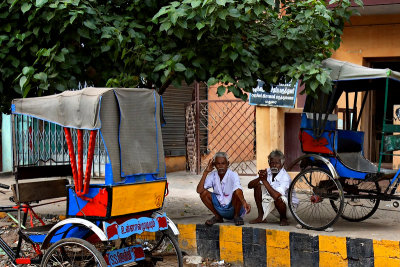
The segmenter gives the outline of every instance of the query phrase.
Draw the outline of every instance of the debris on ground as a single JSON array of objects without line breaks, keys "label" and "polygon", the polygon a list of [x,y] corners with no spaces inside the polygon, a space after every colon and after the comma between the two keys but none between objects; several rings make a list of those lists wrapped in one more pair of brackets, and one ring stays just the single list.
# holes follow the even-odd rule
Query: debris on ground
[{"label": "debris on ground", "polygon": [[183,259],[184,267],[228,267],[232,266],[231,264],[227,263],[223,260],[208,259],[208,258],[203,259],[201,256],[192,256],[186,255],[188,256],[184,256]]},{"label": "debris on ground", "polygon": [[[19,231],[18,225],[8,216],[0,218],[0,235],[6,243],[12,247],[16,247],[18,242],[18,229]],[[28,242],[23,242],[22,245],[21,250],[24,256],[24,257],[32,255],[36,255],[35,254],[32,247]],[[0,248],[0,266],[9,267],[14,266],[10,262],[7,255]],[[42,217],[43,222],[46,224],[53,224],[61,220],[60,219],[59,216],[51,216],[47,215]],[[34,226],[38,226],[41,225],[39,221],[34,220]],[[29,218],[28,221],[26,225],[29,225]]]}]

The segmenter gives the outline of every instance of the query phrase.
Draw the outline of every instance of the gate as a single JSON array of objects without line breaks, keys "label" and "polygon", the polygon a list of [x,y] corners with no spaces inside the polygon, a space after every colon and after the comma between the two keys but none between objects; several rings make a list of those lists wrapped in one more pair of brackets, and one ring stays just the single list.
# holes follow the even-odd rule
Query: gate
[{"label": "gate", "polygon": [[206,167],[209,161],[217,151],[223,151],[228,153],[230,164],[230,168],[243,176],[251,176],[256,175],[255,113],[255,108],[244,101],[240,100],[200,100],[196,95],[196,100],[187,104],[185,112],[186,122],[186,129],[185,131],[186,145],[187,169],[193,173],[200,174],[202,170]]},{"label": "gate", "polygon": [[[62,126],[42,120],[22,115],[13,115],[13,135],[14,167],[23,166],[32,166],[55,165],[69,164],[69,154]],[[92,166],[92,177],[105,177],[105,164],[109,162],[103,142],[99,133],[96,136],[96,144],[94,154],[94,158]],[[83,162],[86,162],[89,137],[89,131],[84,130],[83,141]],[[75,129],[71,129],[71,133],[74,145],[74,150],[77,154],[77,134]],[[86,168],[85,163],[83,168]]]}]

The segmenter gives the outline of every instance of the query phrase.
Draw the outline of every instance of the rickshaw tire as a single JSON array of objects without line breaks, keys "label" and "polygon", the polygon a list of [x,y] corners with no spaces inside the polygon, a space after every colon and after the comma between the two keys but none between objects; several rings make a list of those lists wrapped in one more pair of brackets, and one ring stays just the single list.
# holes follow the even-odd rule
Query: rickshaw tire
[{"label": "rickshaw tire", "polygon": [[179,244],[177,240],[178,237],[176,236],[170,228],[167,228],[169,229],[163,231],[164,238],[168,238],[171,242],[176,252],[178,261],[178,267],[183,267],[183,259],[182,252],[180,248]]},{"label": "rickshaw tire", "polygon": [[178,237],[174,235],[173,231],[169,228],[168,227],[167,233],[164,234],[168,237],[175,248],[178,258],[178,267],[183,267],[183,259],[182,252],[181,250],[177,239]]},{"label": "rickshaw tire", "polygon": [[[177,240],[177,236],[174,233],[171,228],[168,228],[168,229],[160,231],[163,234],[159,237],[169,239],[169,240],[172,244],[176,253],[177,257],[178,264],[177,267],[183,267],[183,254],[180,248]],[[149,267],[158,266],[153,264],[151,262],[138,261],[137,264],[137,266],[142,267]],[[158,246],[152,248],[150,252],[152,252],[157,249]]]},{"label": "rickshaw tire", "polygon": [[60,247],[64,244],[76,244],[88,250],[98,262],[99,263],[101,267],[107,267],[107,264],[103,256],[100,251],[98,251],[94,245],[85,240],[77,238],[66,238],[60,240],[56,242],[47,249],[43,257],[42,261],[40,265],[42,267],[46,267],[48,260],[52,258],[51,257],[53,253],[56,249]]},{"label": "rickshaw tire", "polygon": [[[345,220],[352,222],[360,222],[365,220],[371,217],[377,210],[379,206],[380,202],[380,200],[379,199],[375,199],[375,202],[373,207],[369,213],[359,218],[352,218],[345,215],[345,207],[343,210],[341,217]],[[376,188],[377,191],[380,192],[380,188],[378,182],[375,181],[374,184]],[[336,208],[331,202],[331,204],[334,209]],[[344,201],[346,202],[346,197]],[[345,197],[345,194],[344,195]]]},{"label": "rickshaw tire", "polygon": [[330,180],[333,181],[337,188],[340,193],[339,197],[340,199],[340,206],[339,210],[333,210],[336,212],[336,216],[328,223],[322,226],[312,226],[307,224],[300,219],[293,208],[292,204],[288,204],[290,212],[295,219],[303,228],[311,230],[321,231],[326,229],[334,224],[341,216],[344,208],[344,204],[343,189],[338,179],[334,179],[330,171],[323,168],[317,167],[311,167],[303,170],[293,179],[290,185],[288,193],[288,203],[292,203],[292,197],[294,186],[299,179],[305,174],[309,172],[311,173],[319,171],[324,173],[329,176]]}]

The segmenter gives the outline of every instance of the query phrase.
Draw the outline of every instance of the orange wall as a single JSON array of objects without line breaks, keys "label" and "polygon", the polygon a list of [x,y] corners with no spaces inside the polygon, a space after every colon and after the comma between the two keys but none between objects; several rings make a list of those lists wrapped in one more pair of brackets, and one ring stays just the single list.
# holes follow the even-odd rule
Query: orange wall
[{"label": "orange wall", "polygon": [[400,14],[395,15],[378,15],[370,16],[352,17],[351,21],[351,25],[347,25],[344,30],[342,37],[342,43],[340,48],[333,54],[333,58],[340,60],[346,61],[361,65],[365,65],[365,60],[369,58],[394,57],[400,57]]}]

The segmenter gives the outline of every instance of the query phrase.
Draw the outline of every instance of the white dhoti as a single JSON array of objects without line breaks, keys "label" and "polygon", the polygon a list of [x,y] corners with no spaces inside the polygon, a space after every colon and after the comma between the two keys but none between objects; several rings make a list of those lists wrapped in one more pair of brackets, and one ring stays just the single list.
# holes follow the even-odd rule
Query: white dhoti
[{"label": "white dhoti", "polygon": [[[280,218],[280,215],[275,206],[274,199],[267,193],[262,194],[262,202],[263,212],[264,212],[262,220],[265,220],[267,216],[271,213],[273,215],[278,218]],[[280,197],[285,204],[287,208],[286,211],[287,213],[288,205],[288,201],[287,197],[283,196]]]},{"label": "white dhoti", "polygon": [[[274,190],[281,194],[281,197],[280,197],[286,206],[286,215],[289,209],[288,202],[288,190],[291,182],[291,178],[283,168],[282,168],[273,180],[273,175],[270,169],[267,169],[267,181]],[[267,190],[261,181],[260,181],[262,193],[262,205],[264,214],[263,217],[263,221],[271,212],[275,217],[280,218],[279,213],[275,207],[274,199],[272,198]],[[292,198],[292,209],[297,209],[298,201],[295,193],[293,191]]]}]

